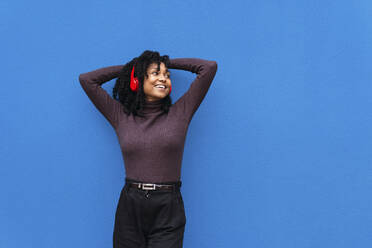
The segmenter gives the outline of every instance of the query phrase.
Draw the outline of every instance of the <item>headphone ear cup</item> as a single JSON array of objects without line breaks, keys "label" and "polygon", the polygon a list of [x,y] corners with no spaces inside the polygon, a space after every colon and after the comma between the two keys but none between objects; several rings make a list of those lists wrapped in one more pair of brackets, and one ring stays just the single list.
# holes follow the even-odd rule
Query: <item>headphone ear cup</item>
[{"label": "headphone ear cup", "polygon": [[134,65],[131,73],[130,89],[133,91],[137,92],[138,90],[139,85],[139,81],[137,77],[134,77],[134,73],[135,67]]},{"label": "headphone ear cup", "polygon": [[137,77],[135,77],[134,80],[135,87],[135,91],[137,92],[139,87],[139,81]]},{"label": "headphone ear cup", "polygon": [[138,79],[136,78],[132,78],[131,82],[130,83],[130,89],[133,91],[138,91]]},{"label": "headphone ear cup", "polygon": [[170,94],[172,89],[172,85],[170,85],[169,90],[169,94]]}]

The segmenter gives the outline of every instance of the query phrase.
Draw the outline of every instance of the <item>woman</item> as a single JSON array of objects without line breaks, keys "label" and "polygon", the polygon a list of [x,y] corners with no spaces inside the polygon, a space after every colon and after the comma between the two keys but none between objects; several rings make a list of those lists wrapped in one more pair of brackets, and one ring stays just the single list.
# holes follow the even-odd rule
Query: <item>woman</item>
[{"label": "woman", "polygon": [[[181,183],[181,168],[185,139],[190,121],[204,98],[213,80],[217,70],[217,62],[195,58],[183,58],[169,59],[168,55],[160,56],[158,52],[146,50],[139,56],[124,65],[118,65],[101,68],[90,72],[79,74],[79,80],[81,85],[88,97],[114,128],[118,138],[124,160],[126,176],[124,185],[122,189],[116,211],[113,235],[113,248],[126,247],[135,248],[146,247],[153,248],[182,247],[186,218],[182,196],[180,191]],[[182,69],[198,74],[187,91],[173,104],[170,95],[172,86],[169,69]],[[112,98],[101,86],[102,84],[117,77]]]}]

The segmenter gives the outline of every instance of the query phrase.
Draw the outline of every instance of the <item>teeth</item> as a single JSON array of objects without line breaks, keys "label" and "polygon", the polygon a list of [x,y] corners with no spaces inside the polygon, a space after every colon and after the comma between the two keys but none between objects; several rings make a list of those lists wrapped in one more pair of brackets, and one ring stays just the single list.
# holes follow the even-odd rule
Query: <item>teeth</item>
[{"label": "teeth", "polygon": [[157,85],[154,87],[160,88],[164,88],[165,90],[165,86],[163,85]]}]

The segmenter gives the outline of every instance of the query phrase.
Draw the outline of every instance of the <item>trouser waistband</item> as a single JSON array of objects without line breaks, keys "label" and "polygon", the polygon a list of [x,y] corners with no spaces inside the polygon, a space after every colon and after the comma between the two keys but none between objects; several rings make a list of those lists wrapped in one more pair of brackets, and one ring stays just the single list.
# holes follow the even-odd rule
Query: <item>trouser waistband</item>
[{"label": "trouser waistband", "polygon": [[170,189],[172,190],[176,188],[180,188],[182,184],[182,182],[180,181],[175,181],[161,182],[157,183],[147,182],[126,178],[125,181],[128,186],[144,190],[155,190]]}]

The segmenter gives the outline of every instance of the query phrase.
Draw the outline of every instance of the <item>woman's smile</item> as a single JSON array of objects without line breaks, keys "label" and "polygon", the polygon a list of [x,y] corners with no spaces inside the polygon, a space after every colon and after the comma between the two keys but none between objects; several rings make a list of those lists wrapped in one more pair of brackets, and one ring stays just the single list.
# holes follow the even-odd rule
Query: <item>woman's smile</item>
[{"label": "woman's smile", "polygon": [[158,84],[153,87],[159,90],[164,91],[165,91],[166,87],[167,89],[166,85],[160,84]]}]

